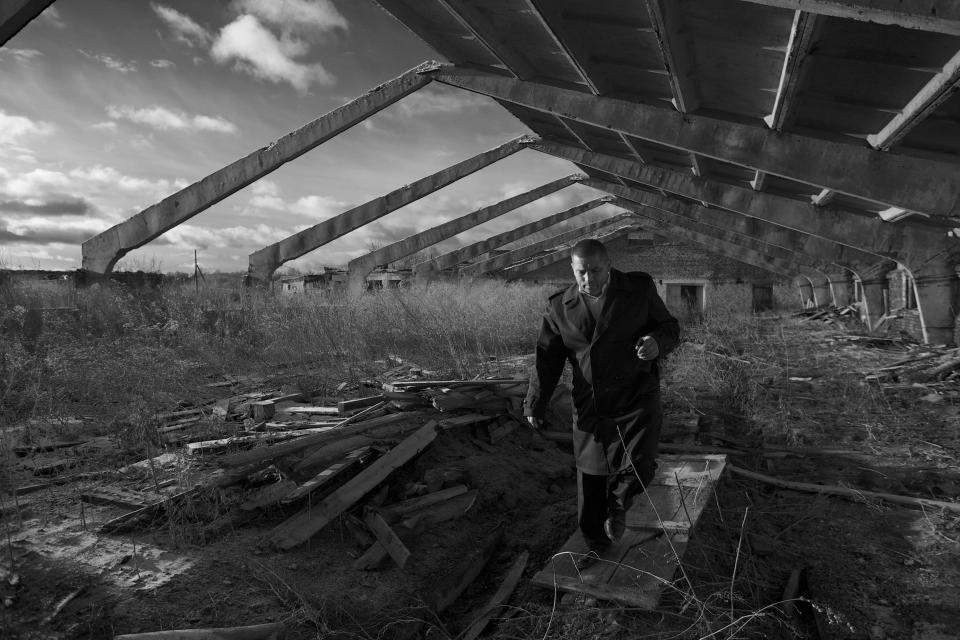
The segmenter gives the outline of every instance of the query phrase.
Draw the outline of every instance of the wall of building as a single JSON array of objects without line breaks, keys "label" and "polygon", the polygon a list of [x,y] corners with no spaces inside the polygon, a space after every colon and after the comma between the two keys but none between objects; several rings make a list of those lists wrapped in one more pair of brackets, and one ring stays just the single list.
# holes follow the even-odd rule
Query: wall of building
[{"label": "wall of building", "polygon": [[[708,252],[695,245],[660,239],[653,240],[635,236],[617,239],[607,244],[613,265],[621,271],[643,271],[649,273],[657,284],[659,294],[665,300],[672,300],[671,310],[676,314],[684,315],[676,285],[686,284],[702,287],[703,304],[706,309],[752,310],[753,304],[753,284],[779,285],[774,292],[775,303],[786,298],[782,290],[790,284],[773,273]],[[568,259],[522,276],[522,280],[560,285],[570,284],[573,280]],[[795,291],[785,308],[797,308],[798,299]]]}]

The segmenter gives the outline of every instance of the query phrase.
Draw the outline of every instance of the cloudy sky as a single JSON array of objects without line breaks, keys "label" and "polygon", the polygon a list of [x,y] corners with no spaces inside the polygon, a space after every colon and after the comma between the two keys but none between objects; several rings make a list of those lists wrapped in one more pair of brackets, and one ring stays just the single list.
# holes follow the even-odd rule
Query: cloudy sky
[{"label": "cloudy sky", "polygon": [[[80,242],[414,66],[437,55],[370,0],[233,0],[229,2],[189,2],[178,0],[60,0],[0,49],[0,268],[69,269],[80,267]],[[527,132],[524,126],[487,98],[438,86],[421,90],[128,255],[117,268],[160,268],[166,271],[191,270],[195,248],[206,271],[244,271],[249,253],[375,197]],[[304,269],[322,265],[341,265],[373,248],[574,172],[573,165],[525,150],[317,250],[291,265]],[[596,197],[590,189],[576,186],[463,234],[440,247],[448,250]],[[577,222],[612,212],[600,209]]]}]

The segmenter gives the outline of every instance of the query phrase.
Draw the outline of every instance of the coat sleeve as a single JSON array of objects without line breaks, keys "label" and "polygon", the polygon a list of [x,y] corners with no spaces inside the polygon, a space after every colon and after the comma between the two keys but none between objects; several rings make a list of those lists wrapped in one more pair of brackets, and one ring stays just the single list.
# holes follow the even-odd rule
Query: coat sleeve
[{"label": "coat sleeve", "polygon": [[550,305],[543,316],[535,352],[535,364],[530,374],[530,380],[527,394],[524,404],[524,415],[543,418],[549,402],[562,374],[566,359],[566,349],[556,324],[551,315]]},{"label": "coat sleeve", "polygon": [[649,319],[654,329],[647,334],[655,339],[660,351],[660,358],[668,354],[678,345],[680,332],[678,320],[672,316],[657,292],[655,285],[651,284],[648,303],[649,313]]}]

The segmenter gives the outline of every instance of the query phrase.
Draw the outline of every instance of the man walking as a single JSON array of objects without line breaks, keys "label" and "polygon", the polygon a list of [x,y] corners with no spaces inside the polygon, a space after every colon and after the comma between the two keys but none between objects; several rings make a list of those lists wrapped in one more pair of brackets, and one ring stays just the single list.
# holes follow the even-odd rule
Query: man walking
[{"label": "man walking", "polygon": [[613,269],[605,246],[597,240],[583,240],[573,247],[571,263],[576,283],[550,296],[536,345],[536,361],[523,411],[533,427],[539,430],[546,408],[569,359],[573,370],[573,446],[578,472],[578,525],[589,548],[598,556],[624,531],[626,511],[635,495],[642,493],[654,475],[662,417],[658,360],[678,344],[679,326],[658,295],[652,277],[642,272],[626,273]]}]

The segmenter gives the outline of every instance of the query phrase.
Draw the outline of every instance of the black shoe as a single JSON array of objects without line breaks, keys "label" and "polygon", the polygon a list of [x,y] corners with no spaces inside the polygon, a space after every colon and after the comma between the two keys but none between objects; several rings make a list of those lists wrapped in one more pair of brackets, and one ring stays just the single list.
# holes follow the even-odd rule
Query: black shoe
[{"label": "black shoe", "polygon": [[599,555],[601,555],[612,545],[612,540],[605,535],[601,534],[599,537],[583,535],[583,538],[587,548],[588,552],[591,551],[595,552]]},{"label": "black shoe", "polygon": [[624,510],[620,509],[616,509],[611,514],[604,522],[604,530],[608,538],[613,541],[619,541],[622,537],[626,529],[626,515]]},{"label": "black shoe", "polygon": [[577,570],[582,570],[598,562],[611,545],[612,541],[605,536],[600,537],[588,536],[584,535],[584,540],[587,547],[587,552],[576,559],[575,563]]}]

